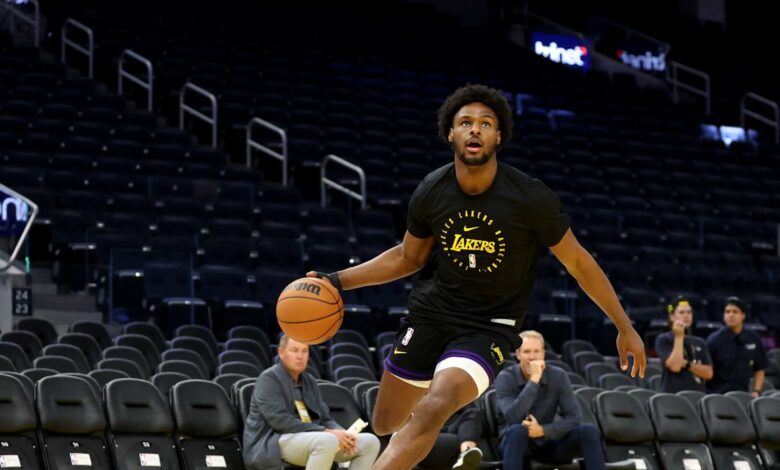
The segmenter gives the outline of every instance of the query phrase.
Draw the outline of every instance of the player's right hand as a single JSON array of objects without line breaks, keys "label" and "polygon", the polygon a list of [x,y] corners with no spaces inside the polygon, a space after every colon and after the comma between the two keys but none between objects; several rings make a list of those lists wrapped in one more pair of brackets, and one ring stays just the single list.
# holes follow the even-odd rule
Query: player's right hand
[{"label": "player's right hand", "polygon": [[643,341],[634,328],[630,328],[624,332],[619,332],[616,339],[616,345],[620,359],[620,369],[627,372],[629,365],[628,355],[633,356],[633,363],[630,374],[631,377],[636,377],[637,373],[641,378],[644,378],[647,364],[646,354]]}]

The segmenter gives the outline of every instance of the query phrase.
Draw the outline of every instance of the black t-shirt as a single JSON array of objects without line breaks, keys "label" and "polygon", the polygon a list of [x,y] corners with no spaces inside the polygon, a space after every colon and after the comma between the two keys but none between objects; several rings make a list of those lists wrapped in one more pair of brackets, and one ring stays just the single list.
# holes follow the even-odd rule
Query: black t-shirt
[{"label": "black t-shirt", "polygon": [[[674,331],[669,331],[657,336],[655,343],[655,347],[663,367],[662,378],[662,393],[675,393],[686,390],[692,390],[706,392],[707,388],[704,380],[698,377],[689,370],[685,370],[675,373],[665,366],[665,362],[671,354],[674,347]],[[700,363],[706,365],[712,364],[707,345],[703,338],[686,335],[683,340],[683,356],[687,361]]]},{"label": "black t-shirt", "polygon": [[500,327],[491,319],[515,320],[513,332],[519,331],[536,278],[537,262],[541,244],[552,246],[559,242],[570,225],[570,219],[563,211],[559,198],[541,181],[499,161],[494,181],[485,192],[472,196],[463,192],[456,179],[455,166],[451,163],[428,174],[413,193],[409,205],[407,230],[417,238],[435,237],[436,242],[434,252],[424,268],[408,299],[412,320],[445,322],[506,332],[507,326]]}]

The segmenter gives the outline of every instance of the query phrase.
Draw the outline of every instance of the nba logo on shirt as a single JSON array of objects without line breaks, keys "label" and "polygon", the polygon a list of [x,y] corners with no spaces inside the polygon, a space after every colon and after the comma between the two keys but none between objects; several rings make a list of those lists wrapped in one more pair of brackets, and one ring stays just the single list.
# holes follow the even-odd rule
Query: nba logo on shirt
[{"label": "nba logo on shirt", "polygon": [[409,342],[411,339],[414,332],[414,328],[408,328],[407,331],[402,340],[402,345],[406,346]]},{"label": "nba logo on shirt", "polygon": [[469,267],[472,268],[476,268],[476,255],[472,253],[473,254],[469,254],[468,258],[469,262]]}]

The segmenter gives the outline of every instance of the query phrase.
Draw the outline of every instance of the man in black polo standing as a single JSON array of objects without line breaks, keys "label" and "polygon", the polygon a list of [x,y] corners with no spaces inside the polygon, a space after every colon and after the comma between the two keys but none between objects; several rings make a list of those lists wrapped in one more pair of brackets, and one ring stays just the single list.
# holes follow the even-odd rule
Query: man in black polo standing
[{"label": "man in black polo standing", "polygon": [[[760,396],[765,377],[765,370],[768,364],[768,359],[759,335],[752,331],[744,329],[746,310],[742,301],[736,297],[729,297],[724,308],[724,327],[708,336],[707,343],[714,367],[714,376],[708,383],[709,391],[715,393],[725,393],[729,391],[750,391],[754,397]],[[751,377],[754,379],[753,389],[749,390]]]}]

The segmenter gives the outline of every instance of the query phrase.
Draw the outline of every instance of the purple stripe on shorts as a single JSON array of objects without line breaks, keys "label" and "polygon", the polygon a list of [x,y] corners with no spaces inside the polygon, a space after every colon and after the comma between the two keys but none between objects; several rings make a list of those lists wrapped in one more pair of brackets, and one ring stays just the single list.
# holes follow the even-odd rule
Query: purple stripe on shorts
[{"label": "purple stripe on shorts", "polygon": [[440,362],[444,359],[451,357],[461,357],[473,360],[483,368],[487,374],[491,383],[493,383],[494,377],[493,367],[480,355],[471,351],[456,349],[446,351],[440,358],[438,362]]},{"label": "purple stripe on shorts", "polygon": [[387,357],[384,363],[385,369],[394,375],[401,378],[409,380],[418,381],[428,381],[432,379],[432,374],[430,375],[422,374],[407,370],[396,365],[390,360],[390,357]]}]

